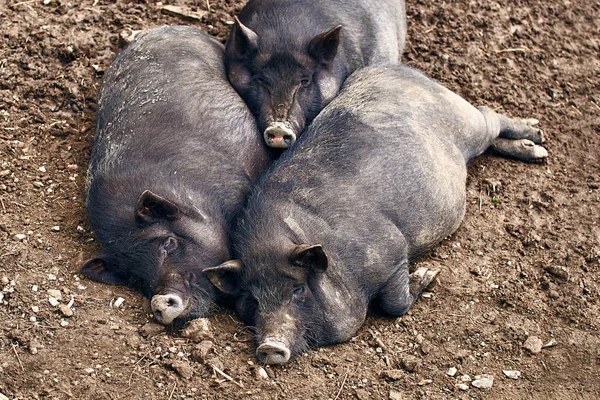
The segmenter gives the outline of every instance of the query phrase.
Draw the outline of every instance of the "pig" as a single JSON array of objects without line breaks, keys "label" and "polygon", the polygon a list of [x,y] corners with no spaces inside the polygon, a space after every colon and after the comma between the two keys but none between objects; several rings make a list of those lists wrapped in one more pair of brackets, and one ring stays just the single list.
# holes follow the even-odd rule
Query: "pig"
[{"label": "pig", "polygon": [[238,258],[203,271],[220,291],[236,297],[236,309],[243,320],[255,328],[257,358],[265,364],[281,364],[311,347],[336,344],[350,339],[363,323],[370,304],[379,311],[395,317],[405,314],[421,292],[437,275],[438,271],[422,267],[409,274],[410,263],[457,229],[465,213],[467,163],[493,144],[504,153],[526,161],[538,161],[547,157],[547,152],[541,145],[543,133],[533,126],[537,121],[511,119],[484,107],[477,109],[457,95],[413,69],[399,65],[365,67],[349,78],[340,93],[315,119],[302,137],[275,162],[257,184],[233,234],[234,252]]},{"label": "pig", "polygon": [[216,266],[231,258],[229,238],[230,226],[243,206],[253,183],[270,162],[271,154],[263,141],[253,116],[243,101],[228,83],[223,64],[224,46],[208,35],[192,27],[161,27],[144,33],[118,55],[104,76],[97,110],[97,128],[88,172],[86,209],[89,222],[103,250],[96,256],[82,264],[80,272],[95,281],[129,286],[139,290],[149,299],[156,319],[163,324],[175,326],[189,319],[209,315],[222,296],[201,272],[203,268]]},{"label": "pig", "polygon": [[226,45],[225,60],[227,75],[232,85],[250,107],[257,119],[267,146],[284,149],[292,145],[315,116],[335,97],[346,78],[358,68],[379,63],[398,63],[404,48],[406,33],[406,16],[404,0],[383,0],[376,3],[365,0],[250,0],[236,19]]}]

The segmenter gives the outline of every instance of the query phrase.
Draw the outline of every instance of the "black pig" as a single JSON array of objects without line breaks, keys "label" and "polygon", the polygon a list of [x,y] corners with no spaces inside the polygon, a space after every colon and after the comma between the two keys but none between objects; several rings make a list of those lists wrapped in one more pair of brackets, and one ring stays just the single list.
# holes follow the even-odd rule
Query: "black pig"
[{"label": "black pig", "polygon": [[375,304],[384,312],[397,317],[404,314],[438,272],[421,268],[409,276],[409,262],[456,230],[465,214],[467,162],[484,151],[493,143],[511,155],[529,161],[546,158],[547,151],[530,141],[542,142],[541,131],[532,127],[536,120],[512,120],[485,108],[476,109],[460,97],[407,66],[397,66],[366,67],[348,79],[339,95],[320,113],[297,143],[275,163],[253,191],[233,238],[240,261],[231,261],[203,271],[219,289],[237,297],[237,309],[242,318],[256,328],[257,358],[268,364],[286,363],[291,356],[312,346],[339,343],[352,337],[364,321],[369,303]]},{"label": "black pig", "polygon": [[293,144],[305,127],[337,94],[344,81],[353,71],[366,65],[385,62],[398,62],[403,51],[406,33],[406,17],[404,0],[382,0],[376,3],[365,0],[250,0],[236,20],[226,46],[225,63],[229,80],[257,117],[258,123],[267,145],[277,148],[286,148]]},{"label": "black pig", "polygon": [[224,71],[223,46],[205,33],[190,27],[161,27],[145,33],[117,56],[105,75],[100,94],[95,141],[88,172],[87,212],[89,221],[104,250],[99,255],[83,264],[81,273],[100,282],[133,286],[152,299],[152,308],[158,320],[165,324],[205,315],[213,311],[218,292],[200,271],[204,268],[218,265],[231,257],[228,234],[232,221],[243,205],[252,183],[266,166],[270,158],[252,115],[245,104],[229,84]]}]

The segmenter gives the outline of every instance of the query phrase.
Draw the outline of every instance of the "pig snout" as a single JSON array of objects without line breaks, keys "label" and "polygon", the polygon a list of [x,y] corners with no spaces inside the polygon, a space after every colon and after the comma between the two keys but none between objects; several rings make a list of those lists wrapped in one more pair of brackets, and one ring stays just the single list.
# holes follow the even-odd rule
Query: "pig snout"
[{"label": "pig snout", "polygon": [[296,134],[290,126],[290,124],[285,122],[274,122],[267,127],[264,132],[264,139],[266,143],[269,147],[278,148],[287,148],[294,144],[296,140]]},{"label": "pig snout", "polygon": [[170,324],[173,320],[182,315],[188,305],[178,294],[162,294],[153,296],[151,302],[151,307],[157,321],[166,325]]},{"label": "pig snout", "polygon": [[263,343],[259,345],[256,351],[256,355],[260,362],[267,364],[283,364],[289,361],[291,353],[287,345],[282,342],[275,340],[276,339],[267,338]]}]

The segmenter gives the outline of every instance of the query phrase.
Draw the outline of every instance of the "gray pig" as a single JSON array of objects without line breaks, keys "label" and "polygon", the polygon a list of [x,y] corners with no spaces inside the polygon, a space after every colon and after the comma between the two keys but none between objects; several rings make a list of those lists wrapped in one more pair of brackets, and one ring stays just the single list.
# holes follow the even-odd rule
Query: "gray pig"
[{"label": "gray pig", "polygon": [[288,148],[322,108],[335,97],[346,78],[358,68],[378,63],[399,62],[404,46],[406,33],[406,16],[404,0],[381,0],[375,3],[368,0],[250,0],[241,12],[227,41],[225,61],[229,80],[257,117],[259,127],[267,144],[275,148]]},{"label": "gray pig", "polygon": [[127,285],[138,289],[151,300],[152,308],[158,321],[172,326],[192,318],[210,315],[221,296],[201,272],[203,268],[216,266],[230,258],[228,233],[233,221],[242,208],[252,184],[270,161],[269,151],[258,132],[253,116],[226,79],[223,62],[223,46],[207,34],[190,27],[161,27],[143,34],[118,55],[106,73],[102,85],[97,116],[97,130],[88,173],[87,215],[96,237],[103,246],[102,253],[82,264],[81,273],[99,282]]},{"label": "gray pig", "polygon": [[410,262],[457,229],[465,213],[467,163],[492,145],[510,155],[526,161],[537,161],[547,157],[546,149],[533,143],[542,143],[542,132],[533,127],[535,120],[513,120],[485,108],[476,109],[457,95],[408,66],[395,65],[363,68],[349,78],[339,95],[319,115],[301,138],[270,169],[253,191],[233,238],[238,259],[204,271],[215,286],[226,293],[237,296],[236,309],[244,320],[256,328],[257,358],[266,364],[280,364],[310,347],[334,344],[350,339],[364,321],[369,303],[392,316],[403,315],[438,272],[421,268],[409,275]]}]

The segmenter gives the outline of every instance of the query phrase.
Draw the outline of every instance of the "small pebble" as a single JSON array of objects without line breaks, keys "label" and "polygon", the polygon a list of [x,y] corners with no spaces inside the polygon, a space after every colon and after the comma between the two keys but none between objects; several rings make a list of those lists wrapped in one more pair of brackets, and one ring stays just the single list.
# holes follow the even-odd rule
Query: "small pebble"
[{"label": "small pebble", "polygon": [[60,325],[62,326],[60,327],[65,327],[69,325],[69,323],[65,320],[61,320]]},{"label": "small pebble", "polygon": [[453,377],[455,376],[457,372],[457,368],[453,367],[452,367],[448,369],[447,374],[448,376]]},{"label": "small pebble", "polygon": [[189,322],[185,329],[182,329],[181,336],[198,342],[204,339],[211,338],[212,336],[210,322],[207,318],[198,318]]},{"label": "small pebble", "polygon": [[389,400],[403,400],[403,396],[402,396],[401,392],[396,391],[394,390],[390,390],[389,395]]},{"label": "small pebble", "polygon": [[60,304],[59,307],[60,312],[66,317],[69,317],[73,316],[73,312],[71,308],[64,304]]},{"label": "small pebble", "polygon": [[458,383],[454,386],[458,389],[463,391],[467,391],[469,388],[470,387],[466,384],[462,383]]},{"label": "small pebble", "polygon": [[[40,166],[38,169],[38,171],[43,172],[41,173],[45,173],[46,172],[46,168],[44,166]],[[49,4],[50,2],[49,0],[48,3],[45,2],[47,1],[44,1],[44,4]]]},{"label": "small pebble", "polygon": [[145,337],[154,336],[164,332],[165,330],[164,326],[159,324],[153,323],[150,322],[142,326],[139,331],[142,336]]},{"label": "small pebble", "polygon": [[28,237],[24,234],[16,234],[12,237],[17,241],[22,241]]},{"label": "small pebble", "polygon": [[475,376],[475,381],[474,379],[471,383],[474,387],[479,388],[485,388],[483,389],[491,388],[493,384],[493,376],[488,374],[481,374],[483,375],[479,375]]},{"label": "small pebble", "polygon": [[266,370],[262,367],[260,367],[256,370],[257,376],[258,378],[265,379],[265,380],[270,378],[269,377]]},{"label": "small pebble", "polygon": [[117,308],[121,306],[125,300],[124,298],[120,297],[119,297],[114,301],[113,306]]},{"label": "small pebble", "polygon": [[413,372],[418,369],[422,363],[420,359],[414,356],[406,354],[407,355],[403,355],[400,359],[400,364],[405,370],[409,372]]},{"label": "small pebble", "polygon": [[424,379],[419,382],[418,383],[419,386],[423,386],[431,384],[433,381],[430,379]]},{"label": "small pebble", "polygon": [[87,373],[88,375],[92,375],[90,374],[94,373],[94,369],[92,368],[88,368],[90,367],[86,368],[85,367],[84,372]]},{"label": "small pebble", "polygon": [[58,300],[55,298],[51,296],[50,295],[49,299],[48,299],[50,304],[55,307],[59,305],[60,304]]},{"label": "small pebble", "polygon": [[471,382],[472,380],[470,376],[468,375],[463,375],[458,378],[463,382]]},{"label": "small pebble", "polygon": [[190,379],[193,375],[194,371],[186,361],[179,361],[179,360],[171,363],[171,368],[176,371],[178,375],[179,375],[184,379]]},{"label": "small pebble", "polygon": [[33,312],[35,313],[39,312],[39,307],[35,305],[34,305],[31,307]]},{"label": "small pebble", "polygon": [[1,282],[4,285],[8,285],[10,281],[7,277],[2,277]]},{"label": "small pebble", "polygon": [[36,322],[37,320],[38,319],[34,316],[32,316],[29,318],[30,322]]},{"label": "small pebble", "polygon": [[61,301],[62,299],[62,294],[60,290],[52,289],[50,289],[47,291],[50,296],[55,298],[57,300]]},{"label": "small pebble", "polygon": [[557,345],[557,341],[553,338],[551,338],[549,342],[543,345],[542,348],[549,348]]},{"label": "small pebble", "polygon": [[509,378],[512,379],[517,379],[521,376],[521,372],[517,370],[503,370],[503,374]]},{"label": "small pebble", "polygon": [[539,337],[535,336],[529,336],[523,345],[523,347],[527,350],[532,354],[537,354],[541,352],[543,344],[542,340]]},{"label": "small pebble", "polygon": [[60,226],[53,226],[52,228],[51,226],[51,231],[55,232],[59,232],[60,230]]},{"label": "small pebble", "polygon": [[191,355],[193,360],[198,362],[202,362],[206,360],[208,354],[209,354],[213,347],[213,342],[206,340],[195,345],[192,351]]},{"label": "small pebble", "polygon": [[37,292],[39,288],[38,289],[38,285],[33,285],[32,287],[32,291]]},{"label": "small pebble", "polygon": [[405,377],[405,373],[401,370],[387,370],[382,372],[382,377],[387,378],[394,380],[400,380],[404,378]]}]

